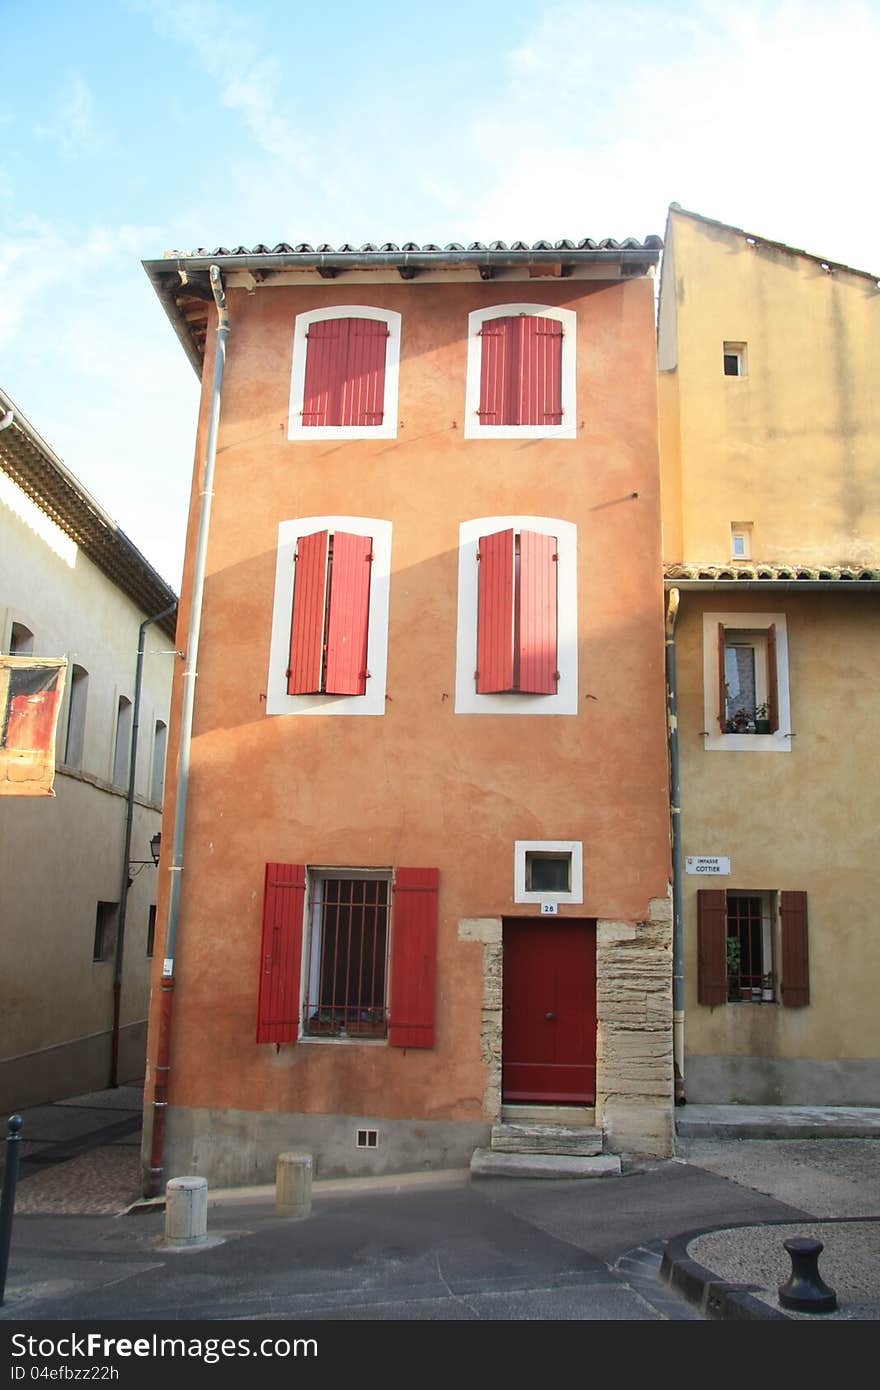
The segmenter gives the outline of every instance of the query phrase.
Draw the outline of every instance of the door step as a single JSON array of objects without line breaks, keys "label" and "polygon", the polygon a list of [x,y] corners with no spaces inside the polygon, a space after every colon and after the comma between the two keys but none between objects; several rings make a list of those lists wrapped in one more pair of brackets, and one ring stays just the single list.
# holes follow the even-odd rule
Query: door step
[{"label": "door step", "polygon": [[570,1129],[577,1128],[593,1128],[595,1124],[595,1108],[591,1106],[502,1103],[500,1118],[502,1122],[533,1124],[556,1124]]},{"label": "door step", "polygon": [[599,1154],[592,1156],[581,1156],[572,1154],[500,1152],[492,1149],[477,1149],[474,1153],[470,1165],[472,1175],[478,1177],[496,1177],[579,1179],[619,1176],[621,1171],[620,1158],[616,1155]]},{"label": "door step", "polygon": [[572,1128],[557,1124],[534,1124],[502,1122],[491,1129],[491,1151],[508,1153],[595,1156],[603,1152],[603,1137],[601,1131],[595,1128],[579,1127]]}]

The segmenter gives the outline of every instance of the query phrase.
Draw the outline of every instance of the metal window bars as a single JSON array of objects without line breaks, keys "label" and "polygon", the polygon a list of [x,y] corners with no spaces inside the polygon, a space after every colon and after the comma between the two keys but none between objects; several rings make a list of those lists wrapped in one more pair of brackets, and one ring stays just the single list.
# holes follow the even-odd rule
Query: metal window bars
[{"label": "metal window bars", "polygon": [[309,919],[311,923],[308,985],[303,1020],[304,1036],[355,1037],[385,1037],[387,1033],[386,989],[387,965],[389,881],[384,878],[315,877],[311,882]]}]

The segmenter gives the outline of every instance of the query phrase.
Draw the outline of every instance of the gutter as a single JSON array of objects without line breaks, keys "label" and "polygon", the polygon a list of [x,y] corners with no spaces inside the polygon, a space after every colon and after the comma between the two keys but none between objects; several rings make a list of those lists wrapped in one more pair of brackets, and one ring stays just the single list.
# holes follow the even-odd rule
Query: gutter
[{"label": "gutter", "polygon": [[764,580],[742,579],[713,580],[669,578],[664,581],[667,592],[682,590],[722,591],[728,593],[742,589],[769,592],[826,592],[843,593],[851,591],[880,593],[880,579],[838,579],[824,580],[774,579]]},{"label": "gutter", "polygon": [[673,1033],[674,1097],[676,1105],[685,1103],[684,1075],[684,982],[682,892],[683,849],[680,822],[681,792],[677,708],[677,683],[675,642],[674,633],[680,598],[678,588],[671,588],[668,594],[665,643],[667,698],[667,719],[670,766],[670,827],[672,858],[673,940]]},{"label": "gutter", "polygon": [[144,1175],[144,1195],[151,1198],[161,1194],[164,1177],[164,1144],[170,1076],[170,1037],[172,1006],[175,986],[174,967],[178,923],[194,706],[208,539],[229,318],[220,269],[213,263],[210,269],[211,287],[218,314],[217,336],[204,465],[184,673],[180,738],[178,754],[170,888],[163,965],[160,987],[157,1048],[152,1106],[153,1118],[149,1166]]}]

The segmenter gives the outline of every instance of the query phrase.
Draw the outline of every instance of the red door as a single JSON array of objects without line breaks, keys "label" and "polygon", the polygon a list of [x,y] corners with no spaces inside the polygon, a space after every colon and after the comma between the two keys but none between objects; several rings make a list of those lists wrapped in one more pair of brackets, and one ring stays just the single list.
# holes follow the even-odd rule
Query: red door
[{"label": "red door", "polygon": [[508,1102],[592,1104],[595,1100],[596,1042],[596,928],[594,920],[536,918],[503,920],[503,1099]]}]

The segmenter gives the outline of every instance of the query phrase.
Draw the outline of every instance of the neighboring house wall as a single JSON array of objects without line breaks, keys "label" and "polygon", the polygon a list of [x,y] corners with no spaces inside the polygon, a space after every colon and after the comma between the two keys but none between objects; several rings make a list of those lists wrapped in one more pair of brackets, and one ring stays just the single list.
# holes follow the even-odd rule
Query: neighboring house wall
[{"label": "neighboring house wall", "polygon": [[[34,655],[65,656],[89,675],[85,688],[69,679],[57,731],[55,798],[0,798],[0,973],[5,985],[0,1021],[0,1097],[7,1110],[101,1088],[108,1084],[113,1006],[114,958],[111,935],[104,960],[93,960],[98,902],[119,903],[127,786],[112,784],[117,712],[120,695],[133,700],[139,626],[145,615],[0,471],[0,649],[8,651],[13,622],[24,622],[34,632]],[[119,1080],[143,1076],[150,961],[145,953],[149,908],[156,900],[157,875],[153,864],[133,868],[126,923],[120,1037]],[[150,860],[149,840],[160,826],[160,808],[149,800],[154,721],[168,718],[172,657],[149,654],[145,659],[131,858]],[[86,697],[82,740],[74,736],[70,751],[76,766],[64,764],[71,700]],[[147,652],[173,646],[168,637],[153,627],[147,631]]]},{"label": "neighboring house wall", "polygon": [[[880,413],[873,383],[878,304],[875,279],[672,210],[661,297],[660,338],[664,543],[668,587],[681,586],[676,638],[683,855],[728,857],[729,876],[682,875],[685,941],[685,1093],[694,1102],[873,1104],[880,1081],[876,1020],[880,959],[874,927],[876,830],[880,803],[873,763],[880,727],[875,692],[880,671],[880,496],[876,484]],[[785,670],[779,667],[779,727],[775,733],[720,733],[718,622],[747,634],[777,626],[784,639]],[[715,931],[732,932],[741,894],[761,903],[766,921],[754,973],[773,976],[705,1003]],[[787,954],[785,914],[805,910],[807,959]],[[747,376],[724,375],[723,343],[745,347]],[[743,523],[750,555],[733,559],[731,523]],[[726,924],[711,917],[719,902],[727,908]],[[800,972],[798,989],[785,985]]]},{"label": "neighboring house wall", "polygon": [[[583,848],[583,901],[562,901],[558,918],[598,922],[596,1115],[613,1147],[667,1154],[671,1143],[670,927],[654,340],[651,280],[542,279],[483,284],[472,271],[413,285],[376,272],[364,283],[265,286],[253,294],[226,282],[231,321],[209,542],[176,962],[167,1172],[199,1171],[222,1183],[270,1179],[278,1151],[298,1143],[314,1148],[321,1175],[465,1164],[501,1109],[501,960],[506,921],[534,918],[540,907],[513,897],[517,842],[575,842]],[[266,863],[373,868],[428,865],[440,870],[435,1042],[430,1049],[308,1039],[275,1045],[255,1042]],[[355,696],[293,713],[266,713],[274,598],[284,587],[275,552],[307,517],[309,530],[345,516],[391,523],[385,713],[358,719]],[[554,702],[546,715],[496,713],[503,696],[486,695],[486,713],[456,711],[456,660],[462,538],[478,518],[515,526],[534,516],[537,531],[565,536],[567,572],[559,591],[577,598],[572,655],[561,661],[560,687],[578,691],[570,705],[541,694],[511,699]],[[577,319],[577,438],[465,438],[468,317],[474,310],[526,300],[567,308]],[[315,308],[361,302],[402,315],[396,439],[288,439],[291,352],[296,315]],[[214,334],[210,331],[197,468],[201,466]],[[355,1131],[366,1122],[379,1133],[375,1150],[357,1149]],[[177,685],[169,737],[172,758],[179,734],[181,689]],[[184,584],[184,625],[194,560],[191,538]]]}]

